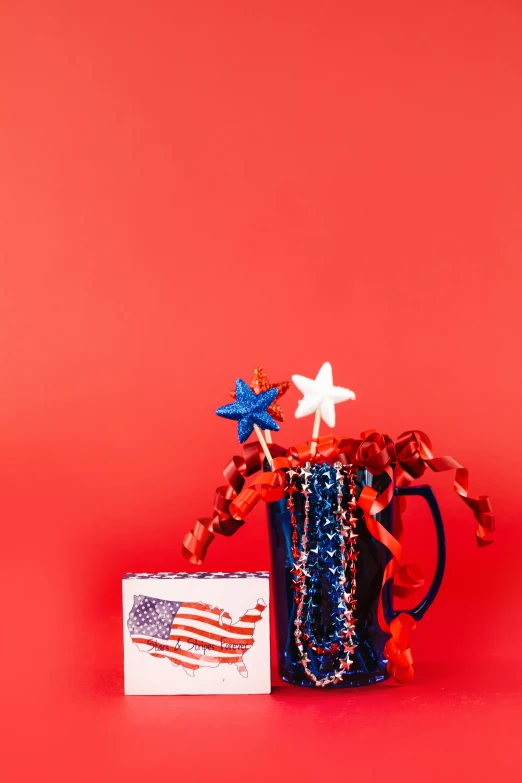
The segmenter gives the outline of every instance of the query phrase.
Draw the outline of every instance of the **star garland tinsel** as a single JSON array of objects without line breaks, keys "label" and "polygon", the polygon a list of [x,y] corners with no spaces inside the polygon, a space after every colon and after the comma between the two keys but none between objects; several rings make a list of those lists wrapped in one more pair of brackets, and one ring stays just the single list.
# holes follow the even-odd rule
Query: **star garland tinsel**
[{"label": "star garland tinsel", "polygon": [[[357,558],[355,524],[355,469],[338,462],[332,466],[325,463],[312,466],[308,463],[297,471],[289,470],[287,474],[287,503],[292,523],[292,548],[295,600],[297,605],[294,626],[294,636],[300,659],[307,677],[319,687],[339,683],[352,664],[351,656],[356,646],[354,620]],[[310,666],[309,649],[319,656],[332,655],[335,669],[325,676],[317,676]],[[299,534],[297,514],[302,515],[302,535]],[[300,498],[298,511],[294,497],[296,491]]]}]

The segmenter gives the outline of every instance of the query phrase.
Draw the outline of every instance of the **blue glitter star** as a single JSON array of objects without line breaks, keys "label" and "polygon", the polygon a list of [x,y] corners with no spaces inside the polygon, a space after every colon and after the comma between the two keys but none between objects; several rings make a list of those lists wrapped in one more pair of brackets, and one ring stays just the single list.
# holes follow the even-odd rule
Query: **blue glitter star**
[{"label": "blue glitter star", "polygon": [[256,423],[262,429],[278,431],[280,425],[266,412],[279,393],[277,388],[267,390],[256,395],[242,379],[236,379],[236,398],[235,402],[221,407],[216,410],[216,414],[225,418],[238,421],[238,438],[240,443],[244,443],[252,432]]}]

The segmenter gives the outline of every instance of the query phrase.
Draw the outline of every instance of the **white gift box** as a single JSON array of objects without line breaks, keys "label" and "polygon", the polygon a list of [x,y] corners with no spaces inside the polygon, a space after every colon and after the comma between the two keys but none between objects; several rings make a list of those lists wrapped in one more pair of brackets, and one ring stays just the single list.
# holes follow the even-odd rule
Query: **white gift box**
[{"label": "white gift box", "polygon": [[128,573],[122,578],[125,695],[228,694],[254,694],[270,692],[269,572],[162,573]]}]

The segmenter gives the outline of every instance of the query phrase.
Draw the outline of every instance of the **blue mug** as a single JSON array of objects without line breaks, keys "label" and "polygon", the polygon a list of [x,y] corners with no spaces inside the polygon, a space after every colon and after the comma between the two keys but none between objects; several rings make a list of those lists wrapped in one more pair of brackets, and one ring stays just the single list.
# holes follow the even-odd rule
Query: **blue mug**
[{"label": "blue mug", "polygon": [[[357,507],[354,512],[357,537],[356,597],[354,646],[351,665],[336,682],[327,684],[325,688],[342,688],[373,684],[386,679],[388,675],[385,645],[389,637],[379,626],[377,610],[384,569],[390,557],[390,551],[372,536],[366,526],[361,509]],[[295,637],[296,607],[293,570],[292,541],[293,526],[287,496],[280,500],[267,504],[271,554],[273,591],[274,595],[279,676],[289,684],[315,688],[316,683],[304,670]],[[446,557],[444,528],[439,508],[431,487],[423,486],[395,487],[393,500],[375,518],[393,535],[394,505],[398,496],[421,496],[428,504],[436,527],[438,555],[434,578],[425,596],[415,608],[401,611],[407,613],[415,620],[420,620],[435,598],[442,582]],[[331,651],[321,654],[310,648],[305,651],[309,661],[308,668],[318,680],[330,676],[339,662]],[[360,469],[354,474],[356,499],[364,486],[371,486],[380,494],[389,480],[386,475],[374,475],[366,470]],[[383,609],[387,624],[400,613],[393,607],[391,579],[383,590]],[[300,535],[303,529],[303,514],[296,503],[295,518]],[[327,636],[329,629],[325,626],[324,630]]]}]

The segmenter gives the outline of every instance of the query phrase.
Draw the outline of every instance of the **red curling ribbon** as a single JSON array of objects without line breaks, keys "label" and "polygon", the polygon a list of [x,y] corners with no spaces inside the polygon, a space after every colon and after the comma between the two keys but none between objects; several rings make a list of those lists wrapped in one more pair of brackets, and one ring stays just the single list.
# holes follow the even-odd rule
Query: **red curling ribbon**
[{"label": "red curling ribbon", "polygon": [[[421,570],[415,563],[409,563],[400,567],[397,573],[397,578],[400,582],[394,580],[392,591],[394,596],[398,598],[409,598],[418,590],[425,585],[425,580]],[[396,535],[397,539],[400,540],[400,536]]]},{"label": "red curling ribbon", "polygon": [[414,479],[423,475],[427,465],[433,472],[441,472],[449,470],[455,470],[454,489],[474,514],[477,524],[475,533],[478,546],[484,546],[493,542],[492,535],[495,529],[495,524],[489,497],[485,495],[470,497],[468,493],[469,477],[469,471],[451,456],[434,458],[431,441],[428,436],[421,431],[408,431],[400,435],[396,443],[397,459],[402,471],[400,478],[401,484],[411,483]]},{"label": "red curling ribbon", "polygon": [[[384,653],[388,660],[387,669],[391,676],[399,683],[405,683],[412,679],[414,671],[411,650],[409,644],[409,632],[415,628],[415,621],[405,613],[401,613],[388,624],[386,621],[383,606],[383,596],[386,583],[391,580],[399,573],[402,548],[400,541],[396,538],[380,523],[375,519],[375,515],[381,512],[392,501],[394,490],[393,469],[388,465],[384,470],[389,478],[389,483],[379,496],[374,488],[365,485],[360,494],[357,504],[362,508],[366,525],[371,535],[383,544],[391,552],[391,558],[385,566],[378,603],[378,621],[381,628],[384,632],[391,635],[385,646]],[[370,460],[375,456],[370,449]]]},{"label": "red curling ribbon", "polygon": [[495,528],[489,496],[470,497],[468,493],[469,471],[452,457],[434,457],[431,441],[423,431],[406,431],[394,442],[386,435],[370,430],[357,439],[328,436],[318,437],[316,454],[311,456],[311,441],[292,447],[286,451],[275,444],[268,444],[274,458],[272,471],[263,473],[249,487],[245,487],[246,478],[263,469],[264,456],[258,443],[254,442],[244,445],[244,457],[234,457],[224,469],[227,484],[216,490],[213,517],[199,519],[183,541],[182,553],[191,563],[202,564],[208,548],[216,533],[227,536],[234,534],[260,499],[270,502],[284,498],[285,480],[284,469],[336,458],[377,475],[386,473],[390,481],[381,493],[366,485],[361,491],[357,504],[362,509],[366,525],[372,536],[387,548],[391,556],[385,568],[378,605],[379,626],[390,635],[384,650],[390,675],[400,684],[412,680],[414,672],[409,636],[417,625],[409,614],[402,612],[387,625],[383,608],[383,590],[388,581],[393,580],[393,594],[404,599],[425,584],[422,573],[415,564],[401,565],[402,546],[400,540],[403,530],[402,515],[406,506],[406,497],[397,498],[393,535],[374,518],[391,503],[394,493],[394,465],[396,485],[408,485],[423,475],[427,467],[436,472],[455,470],[454,489],[472,511],[477,522],[476,539],[480,546],[491,543],[491,535]]},{"label": "red curling ribbon", "polygon": [[288,450],[288,455],[291,462],[292,466],[296,466],[304,464],[311,459],[311,445],[309,442],[302,444],[292,447]]},{"label": "red curling ribbon", "polygon": [[392,461],[395,461],[395,452],[394,445],[390,438],[386,435],[382,435],[374,431],[372,431],[361,441],[356,454],[356,462],[374,475],[378,475],[383,472]]},{"label": "red curling ribbon", "polygon": [[242,522],[247,514],[251,512],[257,503],[261,498],[260,494],[252,486],[247,488],[243,489],[231,505],[230,511],[232,518]]},{"label": "red curling ribbon", "polygon": [[[198,519],[193,529],[185,535],[182,544],[182,555],[190,562],[196,565],[202,565],[208,549],[216,534],[231,536],[244,524],[243,518],[259,498],[255,492],[256,500],[252,506],[252,494],[248,498],[248,503],[243,494],[243,488],[247,477],[262,470],[265,458],[261,446],[256,442],[251,442],[244,445],[242,457],[236,456],[232,458],[223,471],[227,484],[217,488],[214,500],[214,516]],[[284,449],[275,444],[269,444],[270,453],[276,458],[280,458],[286,453]],[[244,512],[243,516],[237,515],[232,517],[231,510],[232,501],[236,503],[241,496],[241,507]]]},{"label": "red curling ribbon", "polygon": [[[332,459],[339,454],[339,448],[337,439],[333,436],[322,436],[312,441],[312,440],[302,444],[290,448],[287,452],[287,456],[292,466],[298,466],[303,465],[307,462],[314,464],[320,461]],[[316,451],[315,455],[311,455],[311,448],[312,442],[316,442]]]},{"label": "red curling ribbon", "polygon": [[416,627],[416,622],[409,614],[401,613],[390,623],[390,631],[391,637],[387,642],[384,649],[384,653],[388,660],[387,669],[391,676],[400,684],[405,684],[413,679],[414,673],[413,660],[410,646],[409,645],[409,635]]},{"label": "red curling ribbon", "polygon": [[274,502],[283,498],[285,493],[285,477],[282,470],[277,470],[272,472],[264,472],[250,487],[243,489],[237,497],[230,505],[230,513],[234,519],[243,520],[246,515],[250,512],[262,498],[267,502]]}]

